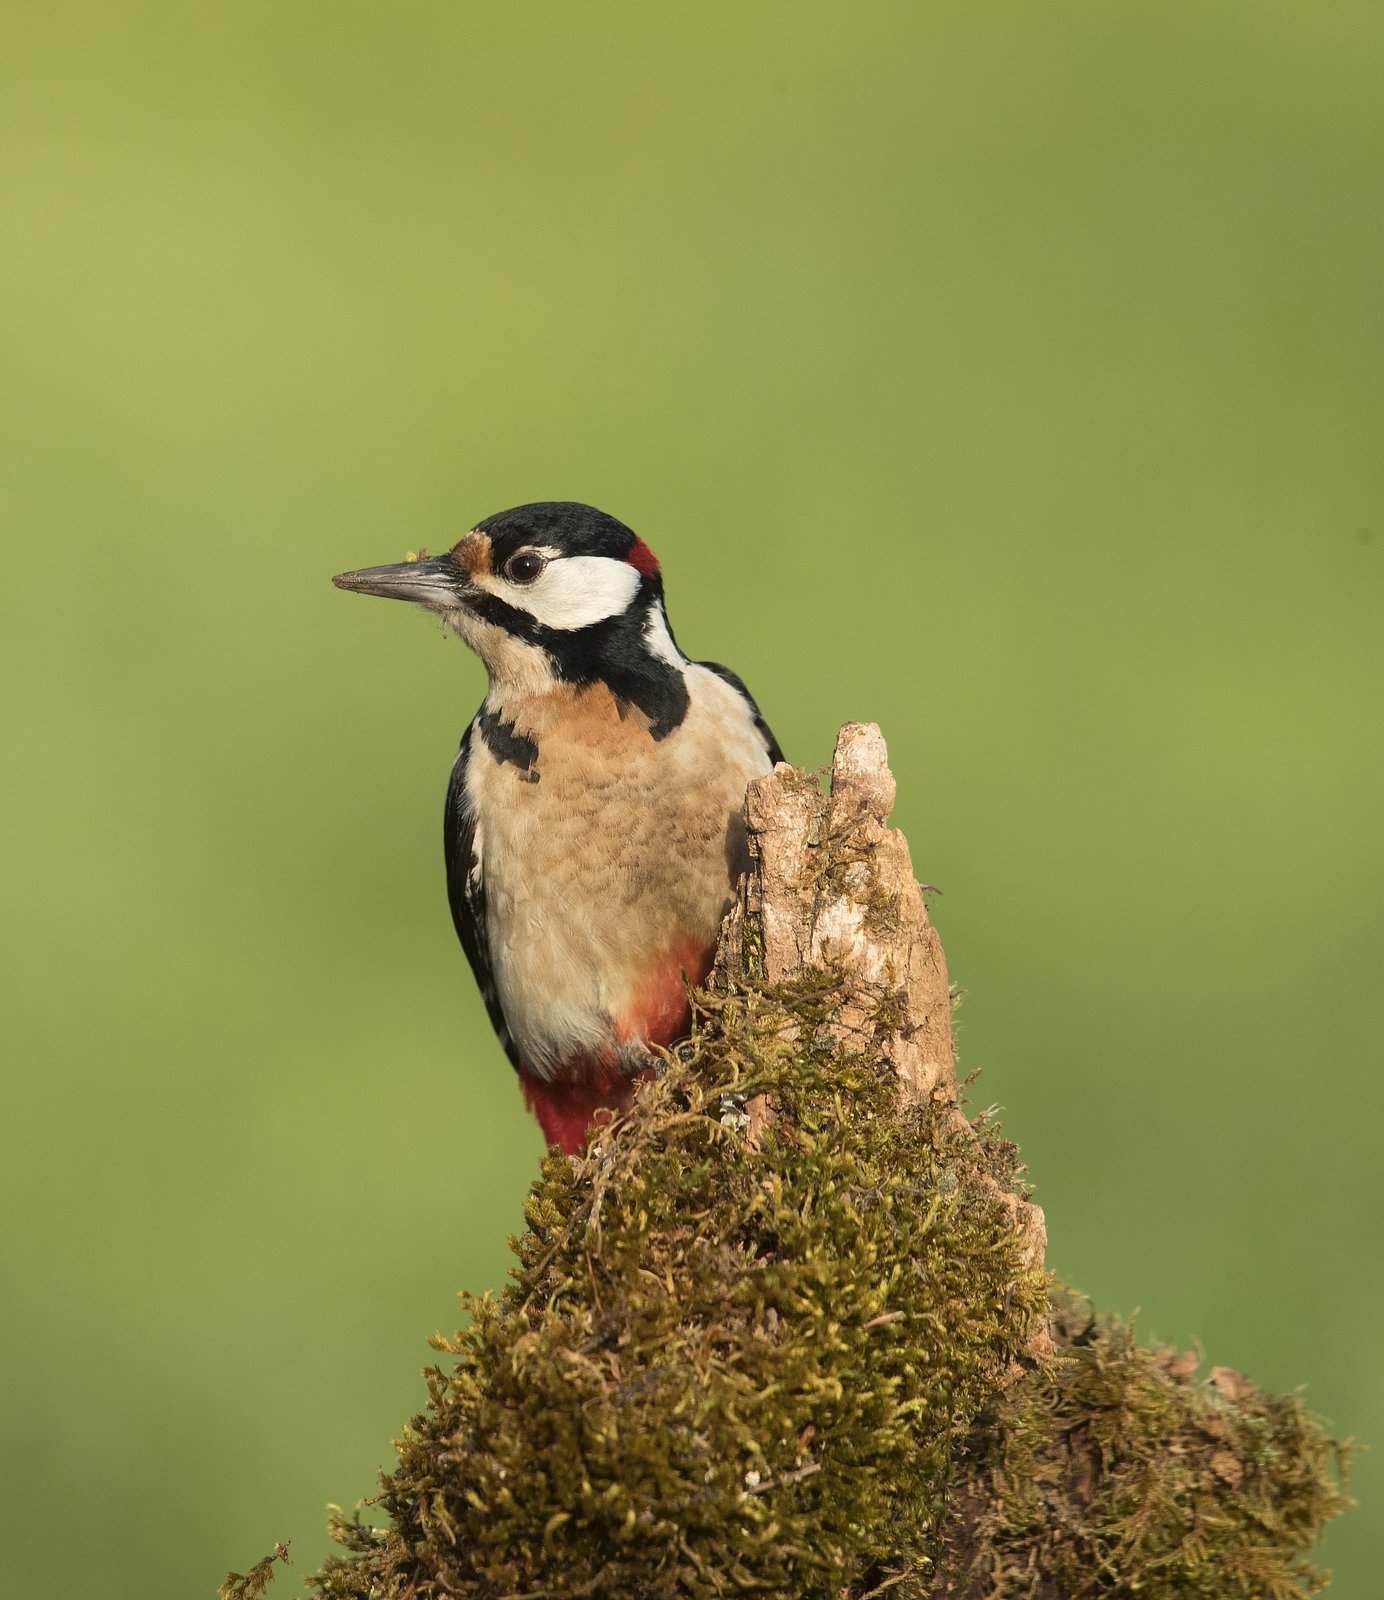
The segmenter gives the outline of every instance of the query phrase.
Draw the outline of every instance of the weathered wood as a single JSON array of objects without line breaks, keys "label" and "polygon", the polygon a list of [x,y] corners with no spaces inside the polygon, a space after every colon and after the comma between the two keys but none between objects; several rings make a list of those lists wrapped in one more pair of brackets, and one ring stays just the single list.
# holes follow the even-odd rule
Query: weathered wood
[{"label": "weathered wood", "polygon": [[[842,1045],[874,1048],[882,1066],[895,1074],[904,1097],[951,1102],[960,1121],[951,1030],[951,997],[942,943],[930,920],[905,836],[888,824],[897,791],[883,736],[875,724],[848,723],[840,730],[827,789],[784,764],[748,787],[746,815],[751,867],[724,927],[711,987],[747,982],[788,983],[815,968],[830,968],[837,977],[838,993],[832,1030]],[[1026,1198],[1005,1191],[1028,1266],[1042,1262],[1047,1238],[1042,1210]],[[882,1037],[875,1023],[884,1014],[894,1024]],[[1036,1356],[1047,1347],[1044,1335],[1032,1351]]]}]

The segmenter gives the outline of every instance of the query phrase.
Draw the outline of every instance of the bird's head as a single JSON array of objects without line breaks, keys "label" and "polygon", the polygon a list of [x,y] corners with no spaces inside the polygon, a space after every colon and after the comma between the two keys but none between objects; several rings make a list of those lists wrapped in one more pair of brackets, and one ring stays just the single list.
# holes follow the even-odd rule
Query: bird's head
[{"label": "bird's head", "polygon": [[667,627],[658,562],[647,546],[626,525],[590,506],[572,502],[543,502],[513,508],[484,519],[443,556],[337,574],[332,581],[341,589],[412,601],[436,613],[482,657],[495,687],[534,691],[555,680],[577,683],[633,672],[679,669],[683,660]]}]

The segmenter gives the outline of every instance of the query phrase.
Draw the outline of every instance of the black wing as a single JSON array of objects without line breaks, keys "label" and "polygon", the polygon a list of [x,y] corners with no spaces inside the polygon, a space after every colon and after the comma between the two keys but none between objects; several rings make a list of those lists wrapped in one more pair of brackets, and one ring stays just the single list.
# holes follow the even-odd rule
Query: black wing
[{"label": "black wing", "polygon": [[494,978],[486,933],[486,907],[482,865],[475,847],[476,824],[466,794],[465,781],[472,737],[477,724],[474,720],[464,734],[448,785],[444,821],[444,844],[449,902],[456,931],[474,974],[491,1021],[505,1051],[516,1068],[521,1064],[501,1007]]},{"label": "black wing", "polygon": [[767,754],[772,764],[776,764],[785,760],[781,747],[766,722],[757,704],[744,683],[736,673],[721,664],[710,662],[696,663],[715,674],[727,683],[743,697],[754,716],[756,728],[764,740]]}]

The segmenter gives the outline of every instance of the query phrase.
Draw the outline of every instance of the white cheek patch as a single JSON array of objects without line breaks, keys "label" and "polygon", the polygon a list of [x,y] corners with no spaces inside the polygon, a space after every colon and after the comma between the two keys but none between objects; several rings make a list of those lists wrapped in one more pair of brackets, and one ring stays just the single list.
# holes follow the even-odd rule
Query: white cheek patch
[{"label": "white cheek patch", "polygon": [[544,626],[558,630],[576,630],[625,612],[641,583],[639,572],[627,562],[608,557],[576,556],[551,560],[537,580],[528,586],[493,579],[485,586],[516,609],[523,610]]}]

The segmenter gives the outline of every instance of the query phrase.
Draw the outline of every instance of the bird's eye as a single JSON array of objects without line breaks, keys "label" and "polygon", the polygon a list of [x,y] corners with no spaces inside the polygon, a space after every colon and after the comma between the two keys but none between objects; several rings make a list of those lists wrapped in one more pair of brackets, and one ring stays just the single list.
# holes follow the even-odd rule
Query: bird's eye
[{"label": "bird's eye", "polygon": [[544,571],[545,559],[534,551],[520,551],[508,558],[503,567],[503,574],[509,581],[519,584],[530,584]]}]

